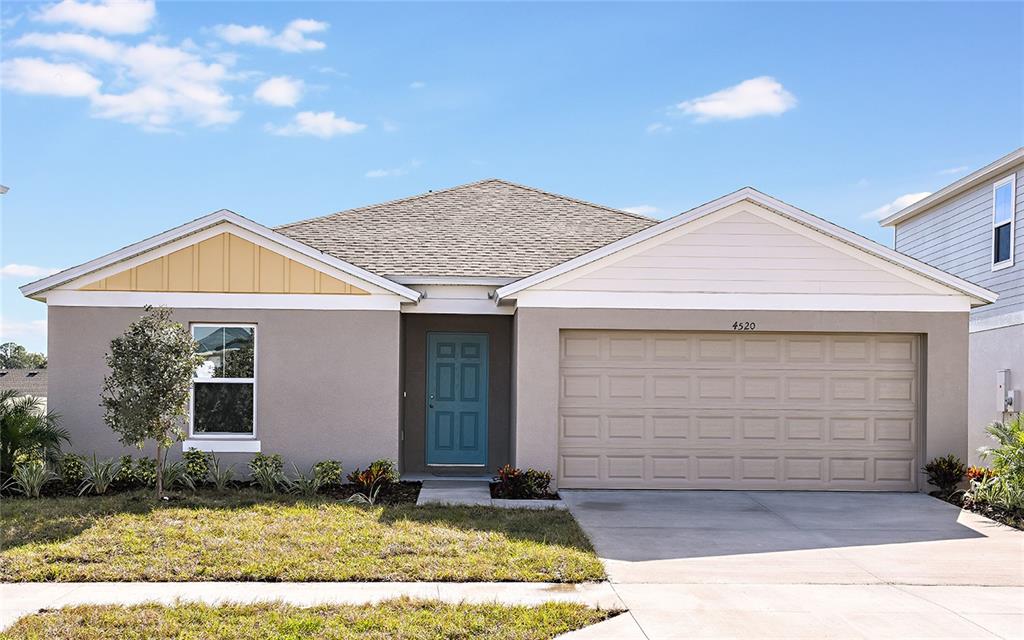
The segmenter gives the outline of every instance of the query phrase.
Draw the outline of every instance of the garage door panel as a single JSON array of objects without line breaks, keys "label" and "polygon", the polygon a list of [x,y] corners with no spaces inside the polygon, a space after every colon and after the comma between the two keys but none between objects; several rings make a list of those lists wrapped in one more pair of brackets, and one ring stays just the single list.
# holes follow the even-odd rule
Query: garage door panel
[{"label": "garage door panel", "polygon": [[574,488],[673,488],[680,485],[690,488],[724,489],[819,490],[826,486],[830,489],[865,490],[868,484],[872,490],[906,490],[908,483],[913,483],[917,461],[915,455],[879,457],[869,452],[855,452],[815,455],[803,452],[739,455],[730,450],[710,450],[701,452],[664,450],[645,450],[619,451],[613,454],[597,449],[581,449],[562,455],[560,461],[560,482]]},{"label": "garage door panel", "polygon": [[563,487],[596,488],[761,488],[782,489],[911,490],[916,486],[918,417],[917,340],[915,336],[867,335],[765,334],[756,335],[575,331],[562,333],[561,394],[559,414],[560,482]]},{"label": "garage door panel", "polygon": [[649,409],[642,412],[628,408],[607,409],[581,408],[563,408],[559,418],[559,441],[564,446],[605,446],[613,442],[618,446],[630,446],[630,440],[641,447],[656,445],[671,446],[675,442],[698,448],[705,442],[717,447],[723,442],[738,446],[778,446],[814,449],[854,446],[874,451],[915,451],[916,445],[914,439],[915,417],[912,412],[886,412],[876,415],[865,412],[808,415],[792,412],[770,414],[762,412],[704,411],[681,413],[675,409]]}]

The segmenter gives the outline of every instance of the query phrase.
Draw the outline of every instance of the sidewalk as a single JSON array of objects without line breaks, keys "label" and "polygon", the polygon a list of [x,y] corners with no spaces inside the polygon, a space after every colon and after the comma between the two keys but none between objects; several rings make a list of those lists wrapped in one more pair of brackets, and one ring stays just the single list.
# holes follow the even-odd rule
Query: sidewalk
[{"label": "sidewalk", "polygon": [[448,602],[492,602],[515,605],[537,605],[550,601],[574,602],[605,609],[625,609],[610,583],[563,584],[559,583],[445,582],[355,582],[285,583],[250,582],[168,582],[164,583],[103,582],[95,583],[0,583],[0,631],[20,617],[41,609],[84,604],[112,604],[129,605],[153,601],[172,605],[176,600],[214,604],[226,602],[245,603],[264,601],[278,601],[301,606],[324,604],[367,604],[404,596]]}]

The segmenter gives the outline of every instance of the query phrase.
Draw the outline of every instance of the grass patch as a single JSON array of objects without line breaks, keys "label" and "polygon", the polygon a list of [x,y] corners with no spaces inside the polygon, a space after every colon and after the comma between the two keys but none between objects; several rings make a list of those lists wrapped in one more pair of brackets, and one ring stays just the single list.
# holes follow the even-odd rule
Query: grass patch
[{"label": "grass patch", "polygon": [[80,606],[42,612],[22,618],[0,637],[11,640],[60,638],[70,640],[177,638],[229,639],[304,638],[360,639],[454,639],[531,640],[547,639],[610,618],[615,612],[590,609],[582,605],[566,603],[548,603],[535,607],[488,604],[449,604],[432,601],[401,599],[370,605],[327,605],[305,608],[277,603],[214,606],[198,604],[115,606]]},{"label": "grass patch", "polygon": [[156,502],[147,491],[85,498],[4,499],[0,505],[0,580],[9,582],[30,581],[526,581],[577,582],[604,579],[604,571],[587,538],[569,513],[556,510],[512,510],[489,507],[424,506],[402,505],[367,507],[324,498],[310,499],[245,492],[179,496],[173,501]]}]

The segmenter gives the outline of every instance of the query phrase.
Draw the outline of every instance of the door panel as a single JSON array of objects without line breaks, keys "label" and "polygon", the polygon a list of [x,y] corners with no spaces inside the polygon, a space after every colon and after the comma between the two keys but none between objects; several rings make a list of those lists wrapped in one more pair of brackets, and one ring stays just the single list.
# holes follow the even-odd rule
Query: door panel
[{"label": "door panel", "polygon": [[426,460],[428,465],[487,465],[487,405],[488,337],[483,334],[469,334],[432,332],[427,335],[427,417]]},{"label": "door panel", "polygon": [[561,334],[559,428],[559,485],[568,488],[649,488],[914,490],[919,466],[919,342],[917,336],[893,334],[749,334],[623,331],[565,331]]}]

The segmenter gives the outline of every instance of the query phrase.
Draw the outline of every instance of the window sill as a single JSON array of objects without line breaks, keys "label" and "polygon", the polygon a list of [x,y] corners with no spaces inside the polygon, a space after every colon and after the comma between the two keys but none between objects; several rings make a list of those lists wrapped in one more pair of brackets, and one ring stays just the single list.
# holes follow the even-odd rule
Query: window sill
[{"label": "window sill", "polygon": [[188,439],[183,442],[183,451],[196,450],[215,453],[228,453],[232,452],[243,453],[259,453],[261,450],[261,441],[249,439],[245,440],[203,439],[192,439]]}]

